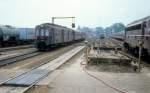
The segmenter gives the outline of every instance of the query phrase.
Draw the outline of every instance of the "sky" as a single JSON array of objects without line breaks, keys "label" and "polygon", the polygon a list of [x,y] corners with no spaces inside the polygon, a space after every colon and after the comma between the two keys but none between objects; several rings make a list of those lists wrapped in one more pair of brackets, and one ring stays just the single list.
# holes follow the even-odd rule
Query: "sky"
[{"label": "sky", "polygon": [[[46,23],[51,22],[51,18],[54,17],[67,17],[71,16],[76,17],[75,20],[76,27],[80,25],[81,26],[95,27],[99,26],[106,27],[111,25],[114,23],[121,22],[125,24],[126,25],[133,21],[150,15],[150,10],[149,3],[150,5],[150,0],[0,0],[0,24],[4,24],[11,25],[19,27],[34,27],[42,23]],[[60,19],[55,21],[56,24],[59,24],[71,27],[71,19]]]}]

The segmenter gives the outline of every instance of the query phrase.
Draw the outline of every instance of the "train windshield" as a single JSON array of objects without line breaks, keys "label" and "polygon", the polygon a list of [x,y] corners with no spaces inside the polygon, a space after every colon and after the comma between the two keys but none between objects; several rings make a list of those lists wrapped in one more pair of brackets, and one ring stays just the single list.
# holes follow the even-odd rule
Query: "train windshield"
[{"label": "train windshield", "polygon": [[47,30],[45,30],[45,35],[48,36],[49,35],[49,31]]},{"label": "train windshield", "polygon": [[45,32],[45,30],[43,29],[41,29],[41,33],[40,36],[44,36]]}]

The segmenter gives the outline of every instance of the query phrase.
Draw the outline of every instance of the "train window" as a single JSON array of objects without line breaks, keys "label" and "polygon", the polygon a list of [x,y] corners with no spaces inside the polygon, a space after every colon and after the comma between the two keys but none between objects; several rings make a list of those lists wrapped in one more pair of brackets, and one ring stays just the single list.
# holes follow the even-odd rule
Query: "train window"
[{"label": "train window", "polygon": [[126,31],[129,31],[141,29],[141,24],[140,24],[126,28]]},{"label": "train window", "polygon": [[35,35],[38,36],[39,36],[39,30],[37,29],[35,29]]},{"label": "train window", "polygon": [[141,29],[141,24],[140,24],[136,26],[135,31],[137,29]]},{"label": "train window", "polygon": [[45,30],[46,32],[46,36],[49,36],[49,30]]},{"label": "train window", "polygon": [[44,36],[44,31],[45,30],[41,29],[41,36]]},{"label": "train window", "polygon": [[146,36],[146,40],[148,40],[148,36]]},{"label": "train window", "polygon": [[37,36],[40,36],[41,34],[41,30],[38,29],[37,32]]},{"label": "train window", "polygon": [[148,27],[150,27],[150,19],[147,24],[148,24]]},{"label": "train window", "polygon": [[46,36],[46,30],[44,30],[44,36]]},{"label": "train window", "polygon": [[54,31],[54,28],[51,28],[51,31]]}]

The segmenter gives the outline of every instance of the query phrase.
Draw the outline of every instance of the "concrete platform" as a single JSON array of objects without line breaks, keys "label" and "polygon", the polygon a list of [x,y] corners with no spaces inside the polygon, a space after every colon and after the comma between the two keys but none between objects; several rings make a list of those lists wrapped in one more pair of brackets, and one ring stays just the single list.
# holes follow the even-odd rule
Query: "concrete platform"
[{"label": "concrete platform", "polygon": [[110,52],[110,50],[106,51],[105,49],[105,51],[101,50],[91,50],[88,56],[89,61],[87,62],[92,64],[94,62],[100,63],[105,62],[109,63],[108,62],[114,63],[129,64],[131,61],[129,58],[119,53],[115,53],[115,52],[111,50]]},{"label": "concrete platform", "polygon": [[[81,57],[74,60],[69,61],[72,62],[68,67],[62,69],[61,72],[61,73],[52,79],[51,76],[49,76],[38,84],[36,87],[26,93],[120,93],[105,85],[101,82],[92,77],[91,77],[85,73],[80,65],[80,63],[82,60],[82,58]],[[123,91],[125,91],[125,93],[150,93],[150,74],[149,72],[145,73],[146,72],[138,73],[115,73],[101,72],[88,70],[90,74],[91,73],[93,74],[97,77],[100,78],[110,85],[115,87]]]},{"label": "concrete platform", "polygon": [[25,74],[21,75],[20,76],[5,83],[5,85],[9,85],[20,86],[29,86],[38,81],[49,74],[54,70],[63,64],[72,57],[84,48],[84,46],[79,46],[74,49],[66,53],[59,57],[54,60],[50,61],[50,62],[35,69],[34,69],[31,71]]}]

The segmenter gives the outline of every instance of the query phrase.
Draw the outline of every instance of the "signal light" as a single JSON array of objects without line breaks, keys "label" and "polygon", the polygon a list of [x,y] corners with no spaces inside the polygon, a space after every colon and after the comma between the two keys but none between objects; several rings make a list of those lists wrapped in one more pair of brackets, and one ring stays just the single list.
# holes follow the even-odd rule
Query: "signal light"
[{"label": "signal light", "polygon": [[75,23],[72,23],[72,28],[75,28]]}]

